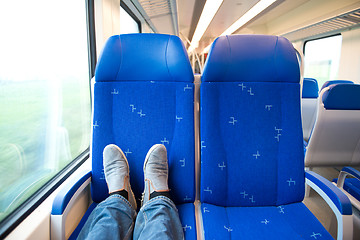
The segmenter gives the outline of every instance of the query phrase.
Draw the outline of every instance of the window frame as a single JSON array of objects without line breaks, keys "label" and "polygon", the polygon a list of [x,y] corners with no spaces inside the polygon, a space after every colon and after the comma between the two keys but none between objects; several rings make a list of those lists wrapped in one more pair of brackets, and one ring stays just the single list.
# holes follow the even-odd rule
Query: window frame
[{"label": "window frame", "polygon": [[[339,36],[340,36],[342,40],[342,36],[343,37],[341,32],[337,32],[339,33],[336,33],[328,35],[323,35],[319,37],[312,38],[304,41],[303,45],[303,49],[304,61],[306,58],[306,44],[309,42],[326,39]],[[324,83],[321,77],[319,78],[318,78],[315,76],[307,76],[305,75],[306,71],[306,65],[304,65],[304,77],[311,77],[316,78],[318,82],[319,88],[320,89],[323,83]],[[341,57],[341,53],[340,51],[340,56],[338,57]],[[328,79],[331,80],[331,79],[332,78]]]},{"label": "window frame", "polygon": [[[30,197],[0,222],[0,239],[4,239],[9,234],[25,219],[48,197],[73,173],[90,157],[90,142],[89,147],[74,159],[64,168],[60,171]],[[95,76],[96,58],[96,52],[95,29],[94,0],[85,0],[86,7],[87,39],[88,51],[89,77],[89,87],[90,91],[89,94],[90,100],[92,103],[91,88],[91,79]]]},{"label": "window frame", "polygon": [[141,24],[141,22],[137,17],[131,10],[124,2],[125,1],[120,1],[120,7],[121,7],[129,14],[132,19],[133,17],[133,20],[137,23],[138,27],[139,33],[142,33]]},{"label": "window frame", "polygon": [[335,33],[337,34],[328,35],[320,37],[310,39],[306,40],[305,41],[303,45],[303,53],[305,57],[305,53],[306,45],[307,43],[312,41],[328,38],[337,36],[341,35],[340,36],[343,34],[339,33]]}]

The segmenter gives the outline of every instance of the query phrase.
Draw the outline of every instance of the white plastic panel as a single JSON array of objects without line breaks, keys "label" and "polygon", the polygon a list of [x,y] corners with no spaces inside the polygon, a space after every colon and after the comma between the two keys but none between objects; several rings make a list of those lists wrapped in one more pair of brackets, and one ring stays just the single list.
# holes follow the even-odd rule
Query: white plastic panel
[{"label": "white plastic panel", "polygon": [[319,106],[318,117],[311,137],[309,143],[305,158],[305,166],[311,167],[320,166],[335,166],[358,165],[360,164],[360,110],[326,110],[320,100],[327,87],[321,91],[319,98]]},{"label": "white plastic panel", "polygon": [[317,116],[318,106],[317,99],[315,98],[303,98],[302,101],[302,123],[303,133],[303,137],[305,141],[308,141],[312,130],[314,126]]}]

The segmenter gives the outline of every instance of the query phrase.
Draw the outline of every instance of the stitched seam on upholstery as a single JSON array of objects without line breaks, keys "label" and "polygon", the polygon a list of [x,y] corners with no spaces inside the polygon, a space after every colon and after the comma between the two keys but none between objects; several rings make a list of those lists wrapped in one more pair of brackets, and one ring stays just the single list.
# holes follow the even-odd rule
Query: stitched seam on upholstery
[{"label": "stitched seam on upholstery", "polygon": [[276,41],[274,49],[274,60],[273,58],[274,63],[275,77],[276,75],[275,79],[279,79],[280,81],[280,78],[278,72],[277,59],[277,52],[278,48],[277,50],[278,45],[279,37],[276,37]]},{"label": "stitched seam on upholstery", "polygon": [[[228,181],[228,163],[227,159],[228,160],[225,147],[224,145],[224,141],[223,132],[221,127],[222,125],[220,121],[220,116],[219,114],[218,120],[218,128],[222,131],[220,131],[219,138],[221,138],[221,142],[217,144],[221,144],[224,151],[225,156],[224,157],[224,162],[226,161],[227,166],[226,169],[225,184],[224,188],[225,196],[225,203],[227,207],[228,205]],[[220,111],[220,94],[219,87],[216,88],[217,100],[217,112],[219,113]],[[223,84],[219,85],[222,86]]]},{"label": "stitched seam on upholstery", "polygon": [[[122,55],[123,51],[121,47],[119,48],[121,49],[120,56],[120,63],[117,75],[116,74],[116,79],[114,80],[117,80],[122,66],[123,58],[123,53]],[[119,38],[120,46],[122,46],[121,42],[121,38],[119,34]]]},{"label": "stitched seam on upholstery", "polygon": [[229,35],[226,35],[227,43],[228,41],[229,56],[230,59],[227,59],[226,70],[226,75],[225,73],[224,77],[227,77],[229,72],[229,67],[230,69],[229,63],[231,59],[231,47],[230,42],[228,36]]},{"label": "stitched seam on upholstery", "polygon": [[167,53],[169,44],[171,36],[169,34],[169,36],[165,49],[165,61],[168,73],[171,79],[174,81],[174,79],[171,74],[170,71],[169,66],[168,68],[168,64]]},{"label": "stitched seam on upholstery", "polygon": [[[276,170],[277,171],[276,178],[277,176],[276,183],[276,205],[278,206],[280,205],[279,200],[279,174],[280,170],[279,172],[280,150],[281,146],[280,148],[281,141],[280,140],[277,146],[278,150],[277,157],[276,165],[277,163]],[[279,128],[283,128],[282,124],[283,122],[283,110],[282,112],[283,104],[282,98],[283,96],[283,84],[281,84],[280,87],[280,117],[280,124]]]},{"label": "stitched seam on upholstery", "polygon": [[[229,181],[229,170],[228,170],[230,167],[228,162],[228,158],[224,144],[224,138],[222,134],[221,136],[221,143],[223,146],[224,151],[225,155],[224,156],[224,162],[226,162],[226,166],[228,166],[225,168],[226,172],[225,183],[225,190],[226,194],[225,197],[226,206],[230,205],[229,204],[229,185],[228,187]],[[221,133],[223,132],[222,130]],[[229,235],[231,236],[231,234]],[[231,237],[229,238],[231,239]],[[220,118],[219,119],[220,121]]]},{"label": "stitched seam on upholstery", "polygon": [[[303,237],[303,234],[305,233],[299,233],[297,229],[298,228],[294,228],[293,225],[288,223],[288,221],[284,221],[286,225],[287,224],[293,231],[293,232],[297,234],[297,236],[302,237]],[[295,203],[287,203],[286,205],[284,204],[283,206],[287,206],[289,205],[294,206],[296,204],[300,205],[301,204],[302,204],[308,209],[302,202],[299,202]]]},{"label": "stitched seam on upholstery", "polygon": [[[230,228],[231,227],[230,224],[229,220],[227,207],[225,207],[225,212],[226,214],[227,224]],[[227,233],[229,233],[229,240],[231,240],[231,231]]]},{"label": "stitched seam on upholstery", "polygon": [[[172,135],[171,144],[167,150],[168,151],[172,149],[172,145],[174,141],[177,129],[177,122],[176,118],[178,115],[178,96],[179,98],[178,89],[179,85],[183,85],[181,84],[174,83],[175,89],[175,117],[174,115],[173,120],[174,126]],[[171,155],[169,151],[167,154],[168,162],[168,166],[170,166],[170,159]],[[156,199],[158,197],[156,197],[152,199]],[[168,181],[169,183],[169,179],[168,177]],[[169,185],[168,188],[170,189]],[[174,197],[173,200],[175,200]],[[150,202],[152,200],[151,198]],[[160,197],[162,196],[157,196]]]},{"label": "stitched seam on upholstery", "polygon": [[[178,116],[178,104],[182,103],[180,99],[178,102],[178,98],[180,98],[180,96],[184,96],[183,94],[178,94],[178,88],[182,89],[183,88],[185,84],[181,84],[178,82],[176,82],[175,85],[175,91],[176,95],[175,100],[175,115]],[[179,127],[176,119],[174,116],[174,121],[173,138],[172,136],[171,144],[175,141],[174,140],[176,137],[176,131],[180,131],[183,129]],[[194,91],[195,86],[194,83],[188,83],[185,85],[191,85],[193,93],[192,96],[194,96]],[[170,166],[170,153],[168,156],[169,163],[168,163]],[[185,203],[182,199],[181,202],[181,203]],[[194,109],[191,111],[194,112]],[[170,147],[171,150],[172,144]],[[194,120],[194,116],[193,114],[193,118]],[[183,99],[185,97],[181,98]],[[187,101],[185,100],[184,100],[185,102]],[[172,200],[175,201],[175,199]],[[195,178],[193,179],[195,180]],[[194,182],[195,185],[195,181]],[[194,122],[193,123],[194,125]],[[180,129],[177,129],[178,128]]]}]

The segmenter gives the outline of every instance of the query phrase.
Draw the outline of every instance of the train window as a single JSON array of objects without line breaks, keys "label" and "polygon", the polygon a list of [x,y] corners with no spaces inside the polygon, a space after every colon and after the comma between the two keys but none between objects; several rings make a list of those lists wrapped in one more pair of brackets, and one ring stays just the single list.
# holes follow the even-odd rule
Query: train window
[{"label": "train window", "polygon": [[121,34],[134,33],[139,33],[140,31],[140,22],[131,12],[125,4],[121,4],[120,11],[120,32]]},{"label": "train window", "polygon": [[90,135],[90,121],[91,111],[89,83],[90,76],[89,69],[86,12],[86,1],[22,0],[18,1],[0,1],[0,8],[0,107],[1,111],[0,118],[0,222],[4,219],[72,161],[89,147]]},{"label": "train window", "polygon": [[341,51],[342,37],[341,35],[334,36],[313,40],[305,42],[304,51],[305,58],[305,62],[304,77],[308,77],[317,79],[319,86],[321,87],[325,81],[336,79],[338,74],[339,64]]}]

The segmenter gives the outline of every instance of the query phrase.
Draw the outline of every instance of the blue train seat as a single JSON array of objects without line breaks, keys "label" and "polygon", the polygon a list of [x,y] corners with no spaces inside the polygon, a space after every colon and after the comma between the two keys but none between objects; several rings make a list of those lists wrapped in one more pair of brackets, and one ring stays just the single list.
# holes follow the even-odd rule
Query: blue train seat
[{"label": "blue train seat", "polygon": [[[96,68],[93,101],[93,123],[91,151],[92,164],[91,179],[91,195],[93,203],[86,215],[100,202],[108,196],[108,189],[104,178],[102,154],[104,147],[109,144],[117,144],[127,156],[130,168],[130,182],[136,198],[140,200],[144,188],[143,165],[146,154],[152,145],[162,143],[167,147],[169,164],[169,186],[173,200],[178,208],[186,239],[196,239],[195,212],[194,204],[195,198],[195,153],[194,124],[194,78],[187,54],[181,40],[175,36],[156,34],[129,34],[110,37],[107,42],[100,57]],[[64,196],[58,198],[59,204],[54,203],[53,213],[61,214],[60,206],[64,205]],[[78,227],[71,237],[75,237],[81,227]]]},{"label": "blue train seat", "polygon": [[331,86],[329,85],[340,84],[354,84],[354,82],[349,80],[329,80],[331,81],[326,81],[322,86],[320,90],[321,91],[325,88]]},{"label": "blue train seat", "polygon": [[321,90],[319,98],[319,108],[318,117],[308,147],[305,159],[305,165],[309,167],[324,166],[337,166],[360,165],[360,147],[359,143],[360,135],[360,85],[352,84],[333,84]]},{"label": "blue train seat", "polygon": [[[305,163],[307,167],[343,167],[338,179],[333,180],[337,185],[349,198],[353,207],[357,209],[353,211],[360,212],[360,172],[349,166],[360,166],[360,85],[354,84],[350,81],[331,81],[325,83],[320,93],[319,100],[319,112],[317,121],[314,128],[312,136],[310,140],[305,158]],[[360,219],[357,214],[354,214],[354,239],[360,238]],[[355,178],[347,178],[348,176]]]},{"label": "blue train seat", "polygon": [[317,103],[318,93],[319,89],[318,84],[316,79],[312,78],[304,78],[303,82],[302,99],[301,98],[302,118],[303,138],[307,143],[310,137],[311,133],[311,132],[315,123],[317,115],[318,104]]},{"label": "blue train seat", "polygon": [[[212,45],[204,70],[200,90],[201,110],[200,125],[201,147],[201,170],[200,193],[202,220],[205,239],[318,239],[333,239],[327,231],[303,203],[305,178],[300,106],[300,71],[295,51],[291,43],[285,38],[273,36],[253,35],[232,35],[217,38]],[[316,188],[333,209],[338,218],[338,239],[351,239],[346,228],[353,227],[349,223],[352,218],[351,204],[344,194],[327,180],[312,172],[306,172],[306,182]]]}]

